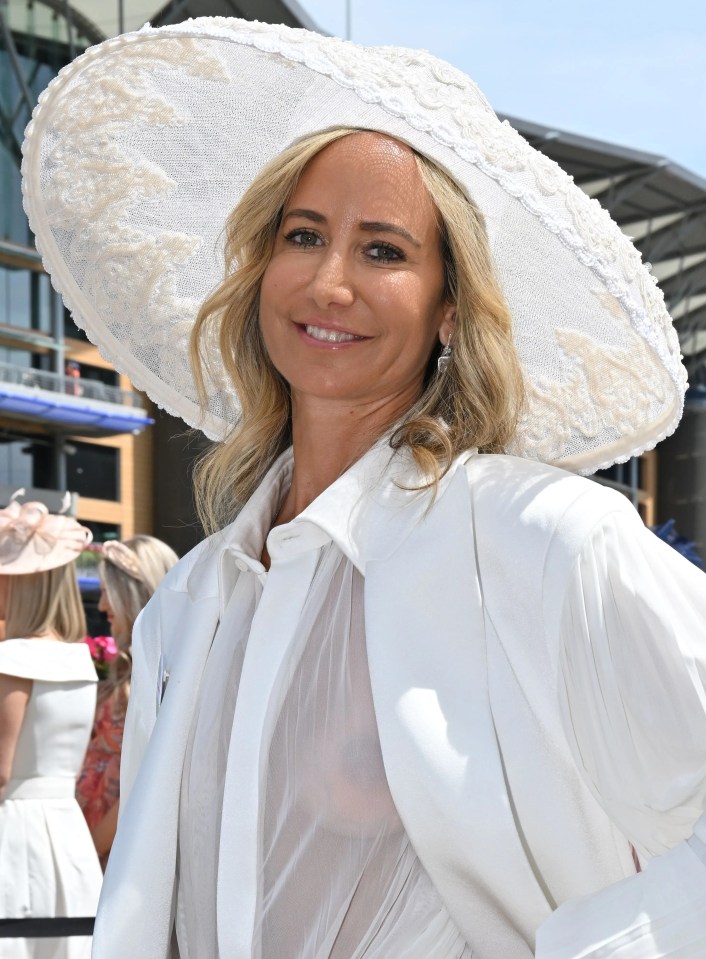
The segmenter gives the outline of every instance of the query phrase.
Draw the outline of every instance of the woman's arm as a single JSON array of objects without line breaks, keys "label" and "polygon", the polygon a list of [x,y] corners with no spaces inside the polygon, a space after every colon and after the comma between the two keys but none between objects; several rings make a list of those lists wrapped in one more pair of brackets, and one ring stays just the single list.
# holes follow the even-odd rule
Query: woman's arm
[{"label": "woman's arm", "polygon": [[98,855],[101,857],[109,853],[113,843],[116,833],[119,810],[119,801],[116,801],[110,808],[100,821],[91,829],[91,833]]},{"label": "woman's arm", "polygon": [[5,789],[12,776],[12,770],[16,747],[32,687],[32,680],[0,674],[0,802],[4,799]]},{"label": "woman's arm", "polygon": [[586,897],[562,904],[537,932],[537,959],[638,957],[642,959],[706,956],[706,673],[706,576],[643,526],[634,510],[627,504],[598,525],[584,545],[571,575],[560,627],[560,694],[566,735],[577,765],[594,795],[613,822],[639,852],[644,871]]},{"label": "woman's arm", "polygon": [[595,530],[580,555],[570,583],[561,624],[561,671],[560,690],[565,732],[575,758],[596,798],[638,851],[644,864],[690,836],[696,821],[706,808],[706,576],[643,526],[632,506],[622,514],[614,514]]}]

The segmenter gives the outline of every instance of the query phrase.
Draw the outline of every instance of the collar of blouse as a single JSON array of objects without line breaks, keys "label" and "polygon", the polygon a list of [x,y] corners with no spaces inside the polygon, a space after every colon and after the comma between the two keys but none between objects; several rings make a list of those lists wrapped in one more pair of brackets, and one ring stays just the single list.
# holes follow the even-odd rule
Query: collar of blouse
[{"label": "collar of blouse", "polygon": [[[424,522],[433,514],[428,511],[431,492],[419,491],[420,475],[409,451],[392,452],[385,436],[291,522],[275,528],[267,536],[270,519],[289,484],[293,466],[293,455],[291,447],[276,460],[249,501],[234,522],[211,538],[211,547],[193,568],[186,587],[192,598],[203,595],[204,579],[216,553],[219,572],[218,589],[222,605],[230,594],[233,581],[239,570],[250,569],[261,574],[265,572],[258,559],[265,536],[271,560],[274,564],[333,541],[364,576],[367,562],[384,559],[392,554],[418,522]],[[477,451],[471,450],[457,456],[439,483],[437,500],[443,496],[457,471]]]}]

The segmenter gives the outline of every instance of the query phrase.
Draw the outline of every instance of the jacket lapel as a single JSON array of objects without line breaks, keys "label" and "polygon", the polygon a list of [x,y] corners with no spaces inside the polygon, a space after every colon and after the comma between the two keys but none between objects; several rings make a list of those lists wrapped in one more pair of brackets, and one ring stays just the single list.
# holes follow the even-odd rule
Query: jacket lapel
[{"label": "jacket lapel", "polygon": [[[484,612],[475,556],[474,525],[466,471],[459,468],[435,502],[432,512],[410,528],[405,516],[398,514],[408,536],[396,553],[382,561],[370,560],[366,566],[365,616],[370,675],[384,761],[390,789],[409,838],[447,907],[480,959],[503,943],[504,954],[530,959],[533,926],[508,930],[508,912],[520,894],[526,911],[544,918],[550,910],[525,857],[513,818],[489,702]],[[380,524],[381,533],[399,541],[401,534]],[[387,515],[386,526],[396,521],[393,513]]]}]

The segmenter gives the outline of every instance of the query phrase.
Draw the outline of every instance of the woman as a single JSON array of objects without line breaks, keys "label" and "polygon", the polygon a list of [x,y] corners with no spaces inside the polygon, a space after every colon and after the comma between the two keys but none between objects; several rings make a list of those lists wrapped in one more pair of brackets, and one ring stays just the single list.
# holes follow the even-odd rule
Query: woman
[{"label": "woman", "polygon": [[157,538],[141,534],[124,542],[108,541],[103,546],[100,570],[101,590],[98,609],[106,615],[118,649],[118,656],[112,663],[109,677],[100,687],[94,727],[77,787],[77,798],[86,818],[104,869],[117,828],[120,788],[120,759],[126,710],[130,691],[132,633],[135,620],[167,572],[179,560],[173,550]]},{"label": "woman", "polygon": [[[81,642],[87,630],[75,573],[75,559],[91,538],[91,532],[68,516],[51,515],[42,503],[12,503],[0,512],[0,616],[5,622],[5,639],[0,645],[0,914],[3,919],[95,916],[102,876],[90,835],[74,797],[75,783],[88,742],[95,705],[97,677],[87,647]],[[0,951],[8,958],[77,959],[90,956],[90,938],[6,938]]]},{"label": "woman", "polygon": [[[172,570],[139,622],[121,783],[125,803],[99,912],[95,956],[166,956],[494,959],[701,956],[706,946],[704,583],[701,574],[647,532],[625,498],[551,464],[587,472],[640,453],[676,427],[685,388],[677,341],[659,293],[626,237],[565,175],[497,119],[469,79],[425,53],[366,48],[282,27],[206,19],[116,39],[71,65],[46,93],[25,146],[25,193],[31,222],[57,285],[93,340],[160,403],[223,441],[201,465],[196,488],[211,537]],[[225,279],[217,282],[216,240],[235,201],[226,226]],[[67,158],[81,185],[80,210],[67,178]],[[85,136],[88,114],[105,118]]]}]

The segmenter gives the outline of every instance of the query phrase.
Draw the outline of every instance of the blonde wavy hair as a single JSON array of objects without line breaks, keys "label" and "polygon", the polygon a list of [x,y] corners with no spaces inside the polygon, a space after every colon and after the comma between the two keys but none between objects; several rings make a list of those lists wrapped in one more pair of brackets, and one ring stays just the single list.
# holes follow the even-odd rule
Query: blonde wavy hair
[{"label": "blonde wavy hair", "polygon": [[[225,278],[202,306],[191,335],[190,355],[200,402],[207,404],[206,375],[215,343],[241,404],[240,418],[225,441],[210,448],[198,463],[194,474],[197,511],[207,533],[227,525],[254,491],[273,461],[291,443],[291,404],[288,384],[274,367],[266,351],[258,320],[260,283],[271,258],[282,215],[308,162],[325,147],[341,138],[361,131],[349,128],[338,128],[304,138],[272,160],[252,183],[226,221]],[[436,365],[440,344],[431,355],[421,396],[391,436],[392,449],[409,448],[420,471],[420,488],[435,487],[455,456],[472,446],[488,452],[502,452],[512,437],[525,400],[522,373],[512,337],[510,314],[494,271],[482,214],[456,183],[432,161],[413,150],[421,178],[437,208],[445,278],[445,298],[456,305],[452,360],[443,375],[437,375]]]},{"label": "blonde wavy hair", "polygon": [[114,697],[114,709],[118,713],[126,707],[129,695],[132,665],[131,645],[134,622],[142,609],[147,603],[168,571],[178,560],[177,554],[165,543],[153,536],[139,534],[121,544],[135,555],[136,561],[135,571],[139,573],[139,580],[108,559],[103,559],[99,565],[99,575],[110,606],[127,625],[124,634],[114,636],[119,654],[110,665],[108,677],[101,687],[101,698]]},{"label": "blonde wavy hair", "polygon": [[5,634],[7,638],[25,638],[41,636],[53,631],[66,642],[77,642],[83,639],[87,633],[86,621],[77,580],[75,560],[60,567],[40,572],[8,576]]}]

